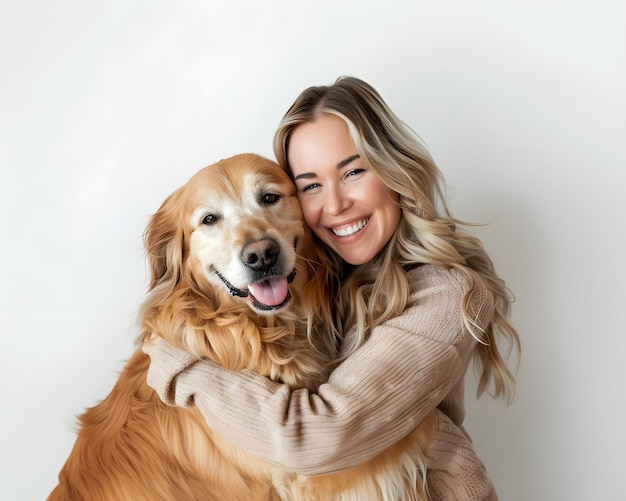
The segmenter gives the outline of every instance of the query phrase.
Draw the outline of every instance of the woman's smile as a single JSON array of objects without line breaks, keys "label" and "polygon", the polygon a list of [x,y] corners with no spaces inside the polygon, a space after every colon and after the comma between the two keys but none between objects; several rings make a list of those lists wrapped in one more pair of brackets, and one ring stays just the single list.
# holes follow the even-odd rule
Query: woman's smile
[{"label": "woman's smile", "polygon": [[353,235],[358,232],[359,232],[365,227],[369,220],[369,218],[366,218],[348,226],[341,226],[330,228],[334,235],[338,237],[347,237]]}]

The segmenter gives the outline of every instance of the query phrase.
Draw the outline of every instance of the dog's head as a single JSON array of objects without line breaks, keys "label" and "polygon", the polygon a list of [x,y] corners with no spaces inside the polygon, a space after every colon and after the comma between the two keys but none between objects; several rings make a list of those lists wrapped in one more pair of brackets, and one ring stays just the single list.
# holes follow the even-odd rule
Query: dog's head
[{"label": "dog's head", "polygon": [[139,343],[153,332],[198,356],[207,357],[230,369],[248,368],[261,374],[299,386],[313,387],[322,382],[335,355],[336,343],[330,328],[332,324],[328,294],[320,279],[318,259],[310,232],[305,226],[293,183],[278,164],[257,155],[243,154],[219,162],[201,170],[183,186],[169,196],[151,219],[144,237],[151,270],[150,292],[141,310],[141,333]]},{"label": "dog's head", "polygon": [[285,172],[274,162],[253,154],[242,154],[224,160],[200,170],[183,186],[167,198],[150,222],[145,237],[152,274],[151,288],[165,288],[172,292],[182,280],[188,280],[202,289],[210,289],[211,294],[227,294],[246,302],[257,314],[271,314],[277,312],[289,303],[291,296],[288,285],[296,275],[296,250],[304,235],[304,228],[301,210],[295,195],[295,187]]}]

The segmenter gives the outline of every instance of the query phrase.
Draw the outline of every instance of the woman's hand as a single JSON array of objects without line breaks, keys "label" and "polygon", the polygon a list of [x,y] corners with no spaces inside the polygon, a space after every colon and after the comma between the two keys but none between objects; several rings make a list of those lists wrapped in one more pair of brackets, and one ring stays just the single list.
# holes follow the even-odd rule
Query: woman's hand
[{"label": "woman's hand", "polygon": [[157,348],[157,344],[160,339],[158,335],[153,332],[149,336],[145,338],[141,348],[144,353],[151,357]]}]

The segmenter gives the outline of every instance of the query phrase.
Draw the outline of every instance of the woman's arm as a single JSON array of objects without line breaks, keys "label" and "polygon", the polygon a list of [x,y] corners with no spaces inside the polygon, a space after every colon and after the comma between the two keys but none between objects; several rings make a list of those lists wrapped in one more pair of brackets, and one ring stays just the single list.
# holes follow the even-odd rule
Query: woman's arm
[{"label": "woman's arm", "polygon": [[461,325],[461,300],[468,287],[460,273],[433,266],[423,266],[411,271],[410,279],[416,286],[409,305],[402,315],[374,329],[368,341],[336,369],[315,394],[303,389],[292,390],[288,385],[277,383],[248,371],[231,372],[208,360],[195,360],[188,354],[160,340],[152,354],[149,383],[167,403],[184,406],[196,403],[210,427],[246,451],[302,474],[317,475],[346,469],[370,459],[411,432],[446,396],[465,372],[474,341]]}]

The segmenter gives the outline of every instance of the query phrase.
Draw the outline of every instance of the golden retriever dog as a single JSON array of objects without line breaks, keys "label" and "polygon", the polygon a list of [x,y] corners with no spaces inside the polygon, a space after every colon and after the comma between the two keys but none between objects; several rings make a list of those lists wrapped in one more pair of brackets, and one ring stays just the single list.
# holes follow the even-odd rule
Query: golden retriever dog
[{"label": "golden retriever dog", "polygon": [[140,313],[141,332],[136,349],[107,398],[80,416],[78,438],[59,476],[59,483],[49,496],[48,501],[192,501],[199,500],[247,501],[264,500],[327,500],[426,499],[423,477],[427,462],[423,452],[436,429],[436,417],[428,418],[414,433],[372,461],[345,472],[308,478],[298,476],[246,453],[210,430],[197,409],[166,406],[146,383],[149,360],[139,345],[154,332],[173,344],[235,370],[249,369],[289,385],[314,389],[326,380],[336,355],[330,343],[317,342],[324,337],[321,311],[330,299],[317,279],[312,239],[303,222],[293,183],[277,164],[254,154],[241,154],[204,168],[168,197],[150,221],[144,237],[151,271],[149,293]]}]

